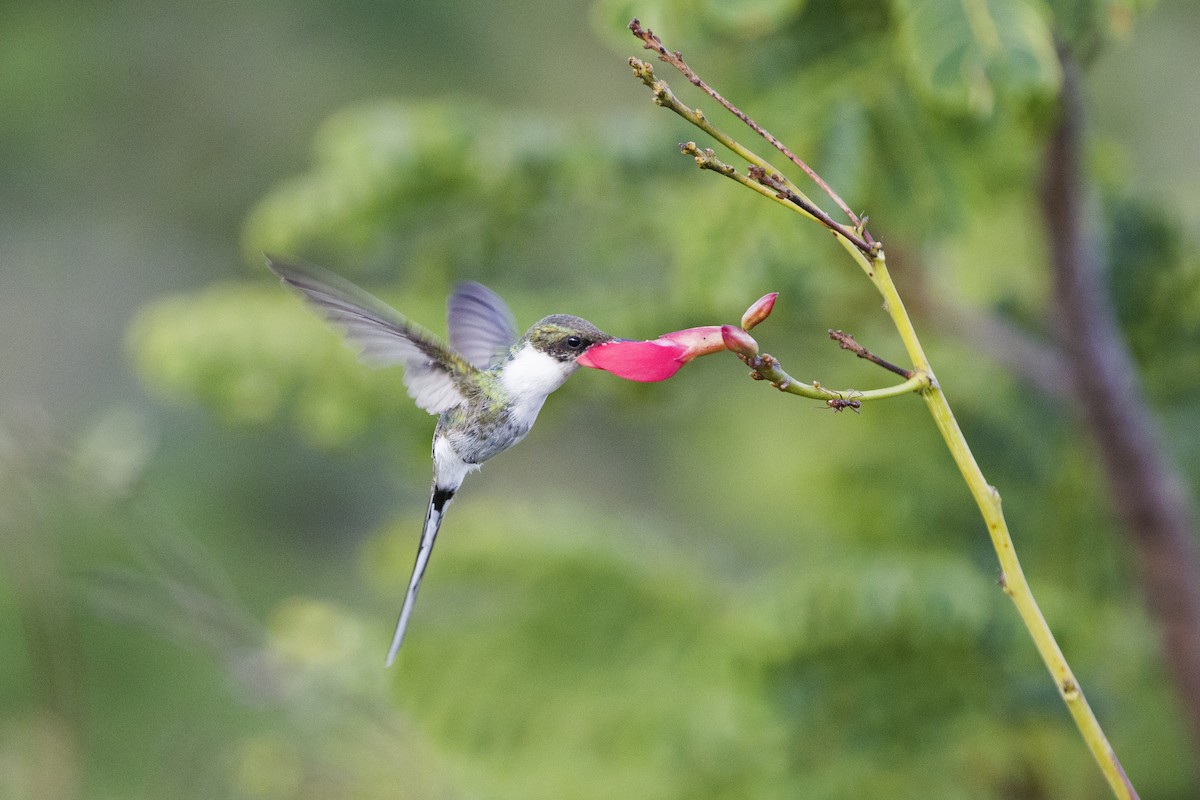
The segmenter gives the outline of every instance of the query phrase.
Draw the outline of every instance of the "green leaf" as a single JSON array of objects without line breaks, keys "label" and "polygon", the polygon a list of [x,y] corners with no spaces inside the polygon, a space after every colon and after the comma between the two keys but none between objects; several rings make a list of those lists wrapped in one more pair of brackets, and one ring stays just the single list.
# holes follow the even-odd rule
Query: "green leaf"
[{"label": "green leaf", "polygon": [[1157,4],[1157,0],[1046,0],[1055,21],[1055,33],[1061,39],[1071,45],[1081,44],[1085,47],[1094,47],[1096,42],[1111,39],[1121,40],[1129,35],[1136,17],[1150,10]]},{"label": "green leaf", "polygon": [[805,6],[805,0],[709,0],[702,4],[702,10],[711,21],[721,25],[723,29],[752,36],[776,30],[785,25],[798,16]]},{"label": "green leaf", "polygon": [[1042,5],[1031,0],[893,0],[899,21],[899,46],[911,80],[918,92],[928,99],[949,109],[977,116],[991,116],[999,97],[1006,95],[1027,96],[1051,93],[1058,87],[1060,73],[1047,15]]}]

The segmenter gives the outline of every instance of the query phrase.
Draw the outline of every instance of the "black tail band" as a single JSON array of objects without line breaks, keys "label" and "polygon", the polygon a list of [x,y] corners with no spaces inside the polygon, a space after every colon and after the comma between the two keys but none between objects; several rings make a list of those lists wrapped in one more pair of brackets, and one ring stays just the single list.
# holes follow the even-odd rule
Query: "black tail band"
[{"label": "black tail band", "polygon": [[453,497],[455,493],[456,489],[445,489],[435,486],[432,495],[431,502],[431,506],[439,515],[442,514],[446,505]]}]

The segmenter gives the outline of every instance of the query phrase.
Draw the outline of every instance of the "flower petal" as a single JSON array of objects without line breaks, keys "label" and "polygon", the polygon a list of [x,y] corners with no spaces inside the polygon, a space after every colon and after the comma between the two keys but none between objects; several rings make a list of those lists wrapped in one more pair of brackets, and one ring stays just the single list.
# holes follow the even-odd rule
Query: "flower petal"
[{"label": "flower petal", "polygon": [[722,336],[720,325],[696,327],[661,335],[655,342],[670,343],[686,348],[682,357],[685,363],[696,357],[721,351],[726,348]]},{"label": "flower petal", "polygon": [[655,382],[664,380],[675,374],[690,357],[686,357],[688,349],[683,345],[664,340],[650,341],[615,340],[592,346],[576,359],[581,366],[604,370],[628,380],[643,382]]}]

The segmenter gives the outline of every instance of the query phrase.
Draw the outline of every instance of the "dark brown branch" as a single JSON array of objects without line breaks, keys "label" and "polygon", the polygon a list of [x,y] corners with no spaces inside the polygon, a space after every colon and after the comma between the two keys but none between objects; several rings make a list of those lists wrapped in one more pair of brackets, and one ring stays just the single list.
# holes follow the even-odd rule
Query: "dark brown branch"
[{"label": "dark brown branch", "polygon": [[1200,748],[1200,580],[1195,543],[1195,517],[1184,483],[1167,456],[1162,435],[1148,409],[1149,405],[1140,385],[1135,364],[1121,335],[1103,280],[1103,256],[1086,217],[1083,160],[1083,103],[1078,66],[1069,52],[1060,48],[1063,76],[1060,118],[1047,146],[1042,201],[1054,272],[1054,292],[1059,342],[1085,424],[1100,453],[1117,513],[1122,517],[1138,557],[1142,587],[1150,613],[1161,631],[1165,658],[1193,732],[1195,744]]}]

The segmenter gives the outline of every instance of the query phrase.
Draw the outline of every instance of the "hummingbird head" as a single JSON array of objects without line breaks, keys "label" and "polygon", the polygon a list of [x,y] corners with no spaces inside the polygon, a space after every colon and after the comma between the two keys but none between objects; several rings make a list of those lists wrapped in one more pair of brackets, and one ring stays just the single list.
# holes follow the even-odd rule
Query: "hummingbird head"
[{"label": "hummingbird head", "polygon": [[594,344],[610,341],[613,337],[603,332],[591,323],[577,316],[556,314],[544,318],[533,325],[525,335],[524,340],[536,350],[549,356],[559,362],[573,366],[576,358]]},{"label": "hummingbird head", "polygon": [[579,366],[576,359],[593,345],[614,339],[585,320],[572,315],[551,315],[534,324],[512,348],[506,362],[500,367],[502,385],[516,403],[527,403],[529,407],[529,425],[546,396],[560,387]]}]

